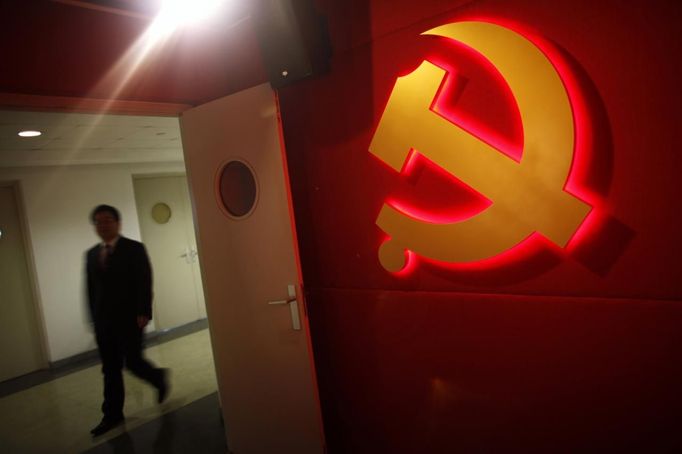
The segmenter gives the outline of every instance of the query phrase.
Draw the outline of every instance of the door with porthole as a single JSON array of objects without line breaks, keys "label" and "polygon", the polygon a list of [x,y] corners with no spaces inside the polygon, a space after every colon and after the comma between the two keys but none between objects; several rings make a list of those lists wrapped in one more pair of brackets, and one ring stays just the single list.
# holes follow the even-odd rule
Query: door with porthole
[{"label": "door with porthole", "polygon": [[278,453],[319,454],[324,453],[324,439],[318,401],[311,343],[304,296],[301,292],[301,280],[288,187],[287,173],[280,136],[275,95],[269,85],[260,85],[185,111],[180,120],[185,158],[195,209],[211,336],[229,452],[260,454]]}]

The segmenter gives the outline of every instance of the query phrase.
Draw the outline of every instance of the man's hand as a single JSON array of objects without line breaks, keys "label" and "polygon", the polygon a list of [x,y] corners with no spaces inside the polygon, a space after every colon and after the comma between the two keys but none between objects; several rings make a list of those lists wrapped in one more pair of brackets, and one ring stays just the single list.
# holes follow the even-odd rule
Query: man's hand
[{"label": "man's hand", "polygon": [[141,329],[142,329],[147,325],[149,321],[149,317],[148,317],[144,315],[138,315],[137,318],[138,327]]}]

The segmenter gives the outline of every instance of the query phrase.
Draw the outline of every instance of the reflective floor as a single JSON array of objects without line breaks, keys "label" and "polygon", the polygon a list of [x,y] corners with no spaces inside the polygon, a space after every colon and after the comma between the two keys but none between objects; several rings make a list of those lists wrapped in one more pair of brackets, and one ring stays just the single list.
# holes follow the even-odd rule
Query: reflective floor
[{"label": "reflective floor", "polygon": [[216,392],[176,410],[164,414],[160,417],[108,440],[87,451],[86,454],[108,454],[153,453],[157,454],[212,453],[226,453],[227,450],[222,422],[218,408],[219,404]]},{"label": "reflective floor", "polygon": [[57,453],[104,452],[126,453],[143,452],[185,452],[180,447],[193,441],[173,434],[190,430],[196,433],[208,430],[211,435],[203,435],[212,450],[200,449],[194,452],[225,452],[217,395],[217,387],[208,332],[207,329],[145,349],[146,357],[160,367],[171,368],[170,382],[171,388],[169,398],[161,405],[156,404],[156,390],[128,373],[124,377],[126,389],[125,425],[93,440],[88,431],[101,420],[102,377],[98,364],[0,398],[0,453]]}]

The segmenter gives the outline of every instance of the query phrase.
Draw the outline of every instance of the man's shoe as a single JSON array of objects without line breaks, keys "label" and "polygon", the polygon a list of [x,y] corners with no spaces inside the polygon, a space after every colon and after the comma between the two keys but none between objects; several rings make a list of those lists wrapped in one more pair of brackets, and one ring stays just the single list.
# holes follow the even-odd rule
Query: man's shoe
[{"label": "man's shoe", "polygon": [[157,397],[157,401],[160,405],[162,403],[166,400],[169,391],[168,374],[169,376],[168,369],[164,369],[160,369],[161,371],[161,379],[159,384],[157,388],[158,392]]},{"label": "man's shoe", "polygon": [[123,417],[113,419],[104,417],[98,425],[90,431],[93,437],[96,437],[103,434],[116,427],[120,425],[125,421]]}]

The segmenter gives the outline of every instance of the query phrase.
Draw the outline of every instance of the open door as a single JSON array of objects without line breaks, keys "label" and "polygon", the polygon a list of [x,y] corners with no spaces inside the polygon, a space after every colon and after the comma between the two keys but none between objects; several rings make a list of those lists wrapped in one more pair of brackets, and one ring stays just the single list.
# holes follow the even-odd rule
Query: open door
[{"label": "open door", "polygon": [[274,94],[269,85],[261,85],[183,112],[180,123],[188,177],[194,204],[198,241],[210,329],[228,446],[234,454],[273,453],[320,453],[324,451],[323,435],[308,326],[300,285],[300,279],[285,164],[280,139],[277,109]]}]

